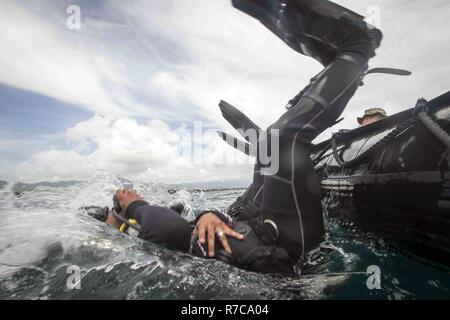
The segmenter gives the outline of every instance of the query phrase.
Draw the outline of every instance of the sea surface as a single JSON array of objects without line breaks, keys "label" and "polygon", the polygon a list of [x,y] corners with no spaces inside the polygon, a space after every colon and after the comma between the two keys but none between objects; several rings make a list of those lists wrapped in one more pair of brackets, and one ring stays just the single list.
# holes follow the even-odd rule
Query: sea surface
[{"label": "sea surface", "polygon": [[245,190],[178,190],[169,193],[169,188],[161,185],[136,183],[122,180],[104,173],[99,173],[89,181],[81,182],[40,183],[32,185],[7,183],[0,186],[0,299],[450,299],[450,272],[412,258],[375,234],[361,230],[351,222],[326,219],[327,235],[319,250],[308,257],[300,275],[293,277],[268,276],[240,270],[217,261],[199,259],[185,254],[175,252],[121,233],[89,216],[79,208],[86,206],[111,206],[111,198],[116,189],[124,187],[133,187],[150,203],[165,206],[180,202],[185,205],[184,217],[189,220],[193,219],[198,211],[205,209],[225,209]]}]

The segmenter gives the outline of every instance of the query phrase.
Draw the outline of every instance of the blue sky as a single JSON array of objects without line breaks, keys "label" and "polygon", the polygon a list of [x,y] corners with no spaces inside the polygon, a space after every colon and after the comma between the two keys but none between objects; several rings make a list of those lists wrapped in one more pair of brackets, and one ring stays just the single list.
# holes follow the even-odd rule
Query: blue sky
[{"label": "blue sky", "polygon": [[[322,68],[313,60],[295,53],[256,21],[233,9],[229,0],[67,1],[23,1],[1,0],[0,5],[0,133],[0,179],[27,181],[73,179],[86,179],[100,169],[128,178],[158,182],[178,182],[241,179],[250,179],[251,163],[220,165],[216,163],[197,164],[180,155],[178,133],[182,130],[192,131],[195,121],[201,121],[204,127],[232,131],[220,115],[217,105],[221,98],[235,104],[263,127],[277,119],[284,111],[283,106]],[[450,31],[448,20],[450,2],[445,0],[420,1],[394,0],[342,0],[338,3],[377,20],[385,34],[384,42],[370,65],[406,68],[414,72],[411,77],[403,78],[375,75],[368,78],[344,112],[345,120],[333,130],[355,127],[357,117],[366,107],[381,106],[391,114],[411,107],[419,97],[432,98],[449,90],[448,72],[450,65],[448,38]],[[210,131],[203,139],[214,148],[205,151],[215,160],[227,154],[242,160]],[[66,27],[67,7],[74,4],[81,8],[81,30],[71,30]],[[330,129],[318,139],[329,137]]]},{"label": "blue sky", "polygon": [[[52,143],[42,138],[54,135],[58,136],[65,133],[66,129],[73,126],[77,123],[89,119],[92,115],[92,113],[69,104],[64,103],[47,96],[5,85],[0,83],[0,109],[3,111],[0,120],[1,136],[5,139],[30,139],[42,144],[42,146],[47,146]],[[19,144],[17,153],[3,154],[13,160],[26,160],[30,154],[30,150],[24,149],[24,151]]]}]

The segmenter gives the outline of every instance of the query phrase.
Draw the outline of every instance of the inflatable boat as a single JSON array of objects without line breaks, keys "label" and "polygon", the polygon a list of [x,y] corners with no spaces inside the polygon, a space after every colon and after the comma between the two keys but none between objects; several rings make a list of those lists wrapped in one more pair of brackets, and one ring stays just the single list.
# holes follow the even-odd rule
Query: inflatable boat
[{"label": "inflatable boat", "polygon": [[416,107],[391,116],[370,125],[349,131],[341,131],[330,139],[315,146],[312,158],[316,169],[322,178],[323,202],[326,214],[330,218],[348,219],[364,229],[378,233],[406,248],[409,253],[450,266],[450,161],[449,157],[450,137],[447,132],[450,132],[450,91],[431,101],[419,100]]}]

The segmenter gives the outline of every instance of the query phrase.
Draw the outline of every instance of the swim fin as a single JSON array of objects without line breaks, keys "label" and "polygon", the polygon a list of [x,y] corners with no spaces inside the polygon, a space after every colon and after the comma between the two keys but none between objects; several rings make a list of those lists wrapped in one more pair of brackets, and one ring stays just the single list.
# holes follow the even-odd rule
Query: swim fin
[{"label": "swim fin", "polygon": [[[372,44],[373,52],[380,44],[382,35],[379,30],[365,22],[363,16],[330,1],[324,0],[231,0],[234,7],[258,20],[284,42],[298,53],[314,58],[325,66],[332,62],[339,54],[342,43],[351,35],[357,33],[364,33]],[[339,32],[335,31],[339,28]]]},{"label": "swim fin", "polygon": [[224,118],[243,136],[245,140],[249,141],[249,136],[244,133],[249,133],[249,130],[253,131],[256,135],[257,140],[259,138],[259,134],[261,129],[244,114],[239,110],[230,104],[222,100],[219,104],[220,109]]},{"label": "swim fin", "polygon": [[387,68],[373,68],[366,72],[365,75],[378,73],[394,75],[403,76],[408,76],[412,74],[410,71],[405,70],[401,69]]},{"label": "swim fin", "polygon": [[231,135],[221,131],[217,131],[218,135],[229,145],[234,148],[242,152],[251,157],[256,157],[257,151],[256,153],[256,148],[252,145],[237,138]]}]

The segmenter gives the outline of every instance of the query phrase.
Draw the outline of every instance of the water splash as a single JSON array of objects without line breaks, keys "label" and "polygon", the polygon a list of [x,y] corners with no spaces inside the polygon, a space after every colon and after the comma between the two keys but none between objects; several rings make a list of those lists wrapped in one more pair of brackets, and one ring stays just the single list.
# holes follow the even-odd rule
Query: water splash
[{"label": "water splash", "polygon": [[[88,181],[36,186],[26,188],[16,197],[12,183],[0,189],[0,299],[24,298],[29,299],[209,299],[283,299],[364,298],[369,299],[392,298],[450,297],[448,275],[439,271],[411,260],[393,251],[375,235],[365,233],[350,223],[336,221],[327,218],[327,238],[320,249],[308,256],[300,277],[282,277],[262,275],[237,269],[217,261],[198,259],[185,254],[177,253],[123,234],[81,213],[78,209],[83,206],[110,206],[112,195],[117,188],[134,187],[149,203],[167,206],[175,202],[182,202],[186,208],[183,214],[187,219],[193,219],[200,210],[213,208],[224,209],[236,199],[244,190],[189,191],[183,188],[170,192],[167,186],[141,183],[123,180],[100,171]],[[379,265],[382,271],[382,291],[370,291],[366,286],[366,270],[369,265]],[[68,268],[73,265],[79,266],[82,279],[80,291],[67,288]]]}]

